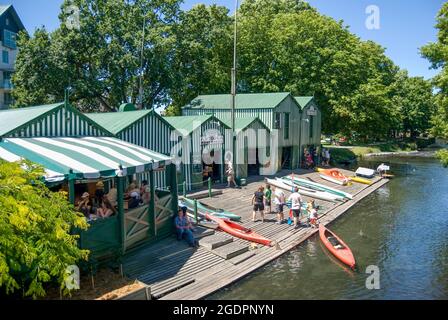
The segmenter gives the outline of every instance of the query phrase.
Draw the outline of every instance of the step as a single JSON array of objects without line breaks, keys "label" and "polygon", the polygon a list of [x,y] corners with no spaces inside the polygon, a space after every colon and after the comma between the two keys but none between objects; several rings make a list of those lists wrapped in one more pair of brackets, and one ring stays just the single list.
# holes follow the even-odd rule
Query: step
[{"label": "step", "polygon": [[257,254],[252,250],[251,250],[234,257],[228,261],[234,265],[238,265],[238,264],[247,260]]},{"label": "step", "polygon": [[216,232],[212,229],[206,228],[200,226],[196,226],[195,228],[195,232],[194,230],[193,235],[195,239],[199,239],[205,237],[213,235]]},{"label": "step", "polygon": [[229,236],[220,234],[215,234],[215,235],[203,238],[199,241],[199,245],[209,250],[213,250],[217,248],[228,244],[232,242],[233,242],[233,238]]},{"label": "step", "polygon": [[211,252],[227,260],[231,259],[248,251],[249,249],[248,245],[235,242],[219,247],[215,249],[211,250]]}]

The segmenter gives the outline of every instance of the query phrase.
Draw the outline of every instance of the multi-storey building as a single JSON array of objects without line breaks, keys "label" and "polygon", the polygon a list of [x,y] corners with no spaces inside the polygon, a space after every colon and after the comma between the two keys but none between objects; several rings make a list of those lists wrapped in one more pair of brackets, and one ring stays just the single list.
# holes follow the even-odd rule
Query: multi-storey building
[{"label": "multi-storey building", "polygon": [[11,94],[12,86],[11,79],[15,68],[14,67],[17,54],[17,48],[16,41],[17,33],[25,29],[25,28],[13,6],[11,5],[0,5],[0,81],[0,109],[6,109],[13,103]]}]

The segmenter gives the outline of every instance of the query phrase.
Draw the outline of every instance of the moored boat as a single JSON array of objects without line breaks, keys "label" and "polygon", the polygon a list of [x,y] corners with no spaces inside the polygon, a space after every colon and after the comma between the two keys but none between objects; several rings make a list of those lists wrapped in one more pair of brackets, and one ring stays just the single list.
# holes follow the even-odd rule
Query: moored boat
[{"label": "moored boat", "polygon": [[350,194],[341,190],[335,189],[325,185],[317,183],[313,181],[306,179],[296,177],[298,176],[293,175],[289,175],[284,177],[283,178],[283,179],[290,180],[292,181],[299,186],[319,191],[327,192],[350,199],[353,199],[353,195]]},{"label": "moored boat", "polygon": [[[235,214],[226,210],[218,208],[214,208],[198,201],[197,200],[197,204],[198,214],[204,214],[202,215],[208,214],[222,218],[227,218],[231,220],[237,221],[241,221],[241,216]],[[187,207],[190,211],[194,212],[194,200],[188,198],[184,198],[179,200],[179,206],[183,206]]]},{"label": "moored boat", "polygon": [[231,221],[228,219],[223,219],[212,215],[206,214],[206,218],[215,222],[218,223],[218,227],[223,231],[228,233],[236,237],[253,242],[255,242],[266,246],[270,246],[274,244],[273,240],[266,238],[258,234],[251,229],[245,227],[241,225]]},{"label": "moored boat", "polygon": [[320,172],[320,177],[325,180],[341,185],[346,185],[349,181],[348,177],[342,174],[339,170],[335,169],[325,169],[317,168],[317,171]]},{"label": "moored boat", "polygon": [[373,178],[375,174],[375,170],[367,168],[361,167],[359,167],[355,172],[356,176],[367,178]]},{"label": "moored boat", "polygon": [[342,262],[348,266],[353,269],[356,264],[354,256],[350,248],[334,233],[320,224],[319,227],[319,235],[321,240],[329,251],[337,258]]},{"label": "moored boat", "polygon": [[368,179],[355,176],[351,176],[350,178],[349,176],[350,181],[351,181],[355,182],[369,185],[372,184],[372,181]]},{"label": "moored boat", "polygon": [[295,185],[292,181],[285,180],[280,178],[274,179],[266,179],[266,182],[271,185],[282,189],[287,191],[292,192],[293,187],[297,186],[301,195],[307,196],[319,199],[332,202],[343,201],[343,197],[325,192],[310,189]]}]

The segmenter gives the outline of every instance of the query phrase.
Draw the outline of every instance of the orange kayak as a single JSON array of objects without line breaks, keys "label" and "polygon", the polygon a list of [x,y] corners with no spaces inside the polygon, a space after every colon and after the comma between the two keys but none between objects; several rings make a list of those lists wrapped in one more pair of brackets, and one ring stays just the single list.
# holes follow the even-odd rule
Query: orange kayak
[{"label": "orange kayak", "polygon": [[348,266],[353,269],[356,264],[355,259],[351,250],[340,238],[331,231],[320,224],[319,227],[319,235],[321,240],[329,251],[337,258],[342,262]]},{"label": "orange kayak", "polygon": [[322,169],[318,168],[317,170],[321,173],[320,176],[324,179],[328,181],[342,185],[347,185],[348,181],[349,183],[349,178],[341,173],[339,170],[335,169]]},{"label": "orange kayak", "polygon": [[234,222],[233,222],[228,219],[223,219],[212,215],[206,214],[206,219],[216,222],[221,230],[226,232],[236,237],[246,240],[264,245],[269,246],[273,245],[273,241],[262,236],[254,232],[254,231]]}]

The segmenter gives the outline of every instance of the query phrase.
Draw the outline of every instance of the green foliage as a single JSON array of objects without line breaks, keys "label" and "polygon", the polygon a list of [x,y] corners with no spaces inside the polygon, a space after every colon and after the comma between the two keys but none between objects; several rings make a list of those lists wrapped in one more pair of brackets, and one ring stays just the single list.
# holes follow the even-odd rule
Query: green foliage
[{"label": "green foliage", "polygon": [[441,162],[444,167],[448,167],[448,151],[447,149],[443,149],[436,152],[436,156]]},{"label": "green foliage", "polygon": [[434,84],[440,89],[437,94],[436,99],[437,110],[431,120],[432,128],[431,132],[434,136],[439,137],[448,138],[448,68],[447,64],[448,58],[448,2],[445,2],[438,14],[436,28],[439,29],[437,42],[429,44],[421,48],[421,54],[431,62],[434,69],[440,69],[440,73],[434,78]]},{"label": "green foliage", "polygon": [[65,283],[65,271],[67,266],[75,264],[78,260],[87,258],[87,251],[79,249],[77,245],[77,236],[69,234],[73,227],[87,229],[87,222],[83,216],[75,212],[73,207],[67,200],[67,195],[62,192],[51,192],[40,179],[44,173],[43,169],[27,161],[21,164],[0,162],[0,289],[10,295],[21,288],[26,296],[37,298],[45,295],[44,284],[56,281],[64,292],[68,293]]},{"label": "green foliage", "polygon": [[[113,0],[108,1],[88,0],[64,0],[60,17],[61,26],[49,35],[43,29],[37,30],[32,38],[21,37],[19,41],[20,50],[17,59],[16,73],[12,79],[16,89],[13,94],[18,106],[60,101],[64,92],[64,88],[70,85],[74,89],[71,98],[83,112],[102,109],[114,110],[123,102],[139,103],[139,76],[143,73],[143,105],[151,107],[166,104],[169,90],[173,85],[177,76],[172,65],[175,45],[175,30],[178,17],[180,0],[158,0],[154,1],[140,0],[131,1]],[[80,29],[68,28],[66,23],[69,17],[67,6],[76,5],[80,10]],[[141,68],[141,52],[143,36],[143,25],[145,25],[143,64]]]}]

